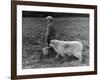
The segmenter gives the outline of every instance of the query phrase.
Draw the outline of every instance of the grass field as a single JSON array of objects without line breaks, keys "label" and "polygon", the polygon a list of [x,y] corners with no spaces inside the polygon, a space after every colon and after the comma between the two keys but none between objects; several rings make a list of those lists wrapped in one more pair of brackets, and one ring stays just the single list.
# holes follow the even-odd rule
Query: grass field
[{"label": "grass field", "polygon": [[62,67],[79,66],[83,66],[87,65],[88,67],[89,63],[89,18],[87,17],[69,17],[63,18],[65,17],[55,18],[56,32],[56,39],[60,40],[71,41],[78,41],[82,42],[84,48],[83,51],[83,59],[81,64],[80,62],[80,64],[76,62],[77,60],[68,61],[62,62],[62,59],[60,58],[57,59],[55,56],[56,56],[56,54],[52,54],[52,53],[46,56],[43,56],[42,52],[42,48],[45,46],[44,43],[44,37],[46,28],[46,24],[47,25],[45,20],[43,19],[45,18],[33,18],[23,17],[22,24],[22,38],[23,42],[22,49],[22,68],[25,69],[39,68],[56,67]]}]

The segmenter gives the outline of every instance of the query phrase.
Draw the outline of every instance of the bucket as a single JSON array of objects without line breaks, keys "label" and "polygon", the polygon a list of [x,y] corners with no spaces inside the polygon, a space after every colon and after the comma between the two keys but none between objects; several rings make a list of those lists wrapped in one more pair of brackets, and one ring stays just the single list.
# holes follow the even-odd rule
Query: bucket
[{"label": "bucket", "polygon": [[43,55],[48,55],[49,53],[49,47],[46,47],[42,48]]}]

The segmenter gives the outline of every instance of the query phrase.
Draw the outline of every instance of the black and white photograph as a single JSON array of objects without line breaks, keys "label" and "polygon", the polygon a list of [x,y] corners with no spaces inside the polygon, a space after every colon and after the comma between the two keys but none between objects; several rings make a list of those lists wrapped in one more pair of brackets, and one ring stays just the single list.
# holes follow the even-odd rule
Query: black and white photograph
[{"label": "black and white photograph", "polygon": [[89,14],[70,13],[64,13],[48,12],[44,12],[26,11],[22,11],[22,68],[24,69],[43,68],[62,67],[82,66],[89,66],[89,53],[90,49],[89,42]]},{"label": "black and white photograph", "polygon": [[18,2],[14,3],[13,1],[12,14],[12,42],[12,55],[11,59],[12,63],[12,77],[14,78],[21,79],[36,78],[53,77],[66,76],[83,75],[96,74],[97,72],[97,40],[96,42],[97,36],[97,24],[96,26],[97,20],[97,10],[96,6],[91,5],[84,5],[64,4],[52,3],[26,2],[28,3],[21,1],[23,2]]}]

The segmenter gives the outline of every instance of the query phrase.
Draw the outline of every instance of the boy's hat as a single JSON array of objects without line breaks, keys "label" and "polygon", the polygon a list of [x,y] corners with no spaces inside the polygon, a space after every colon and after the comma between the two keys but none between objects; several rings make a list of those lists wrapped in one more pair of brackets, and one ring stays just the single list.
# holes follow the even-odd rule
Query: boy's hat
[{"label": "boy's hat", "polygon": [[52,16],[48,16],[44,19],[49,20],[54,20]]}]

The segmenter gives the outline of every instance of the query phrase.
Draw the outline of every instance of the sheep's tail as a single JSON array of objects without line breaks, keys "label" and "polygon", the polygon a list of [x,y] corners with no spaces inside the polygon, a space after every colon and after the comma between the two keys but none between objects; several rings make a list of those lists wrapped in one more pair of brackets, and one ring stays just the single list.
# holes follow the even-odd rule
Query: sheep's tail
[{"label": "sheep's tail", "polygon": [[82,42],[79,42],[79,45],[81,49],[81,52],[83,50],[83,46]]}]

